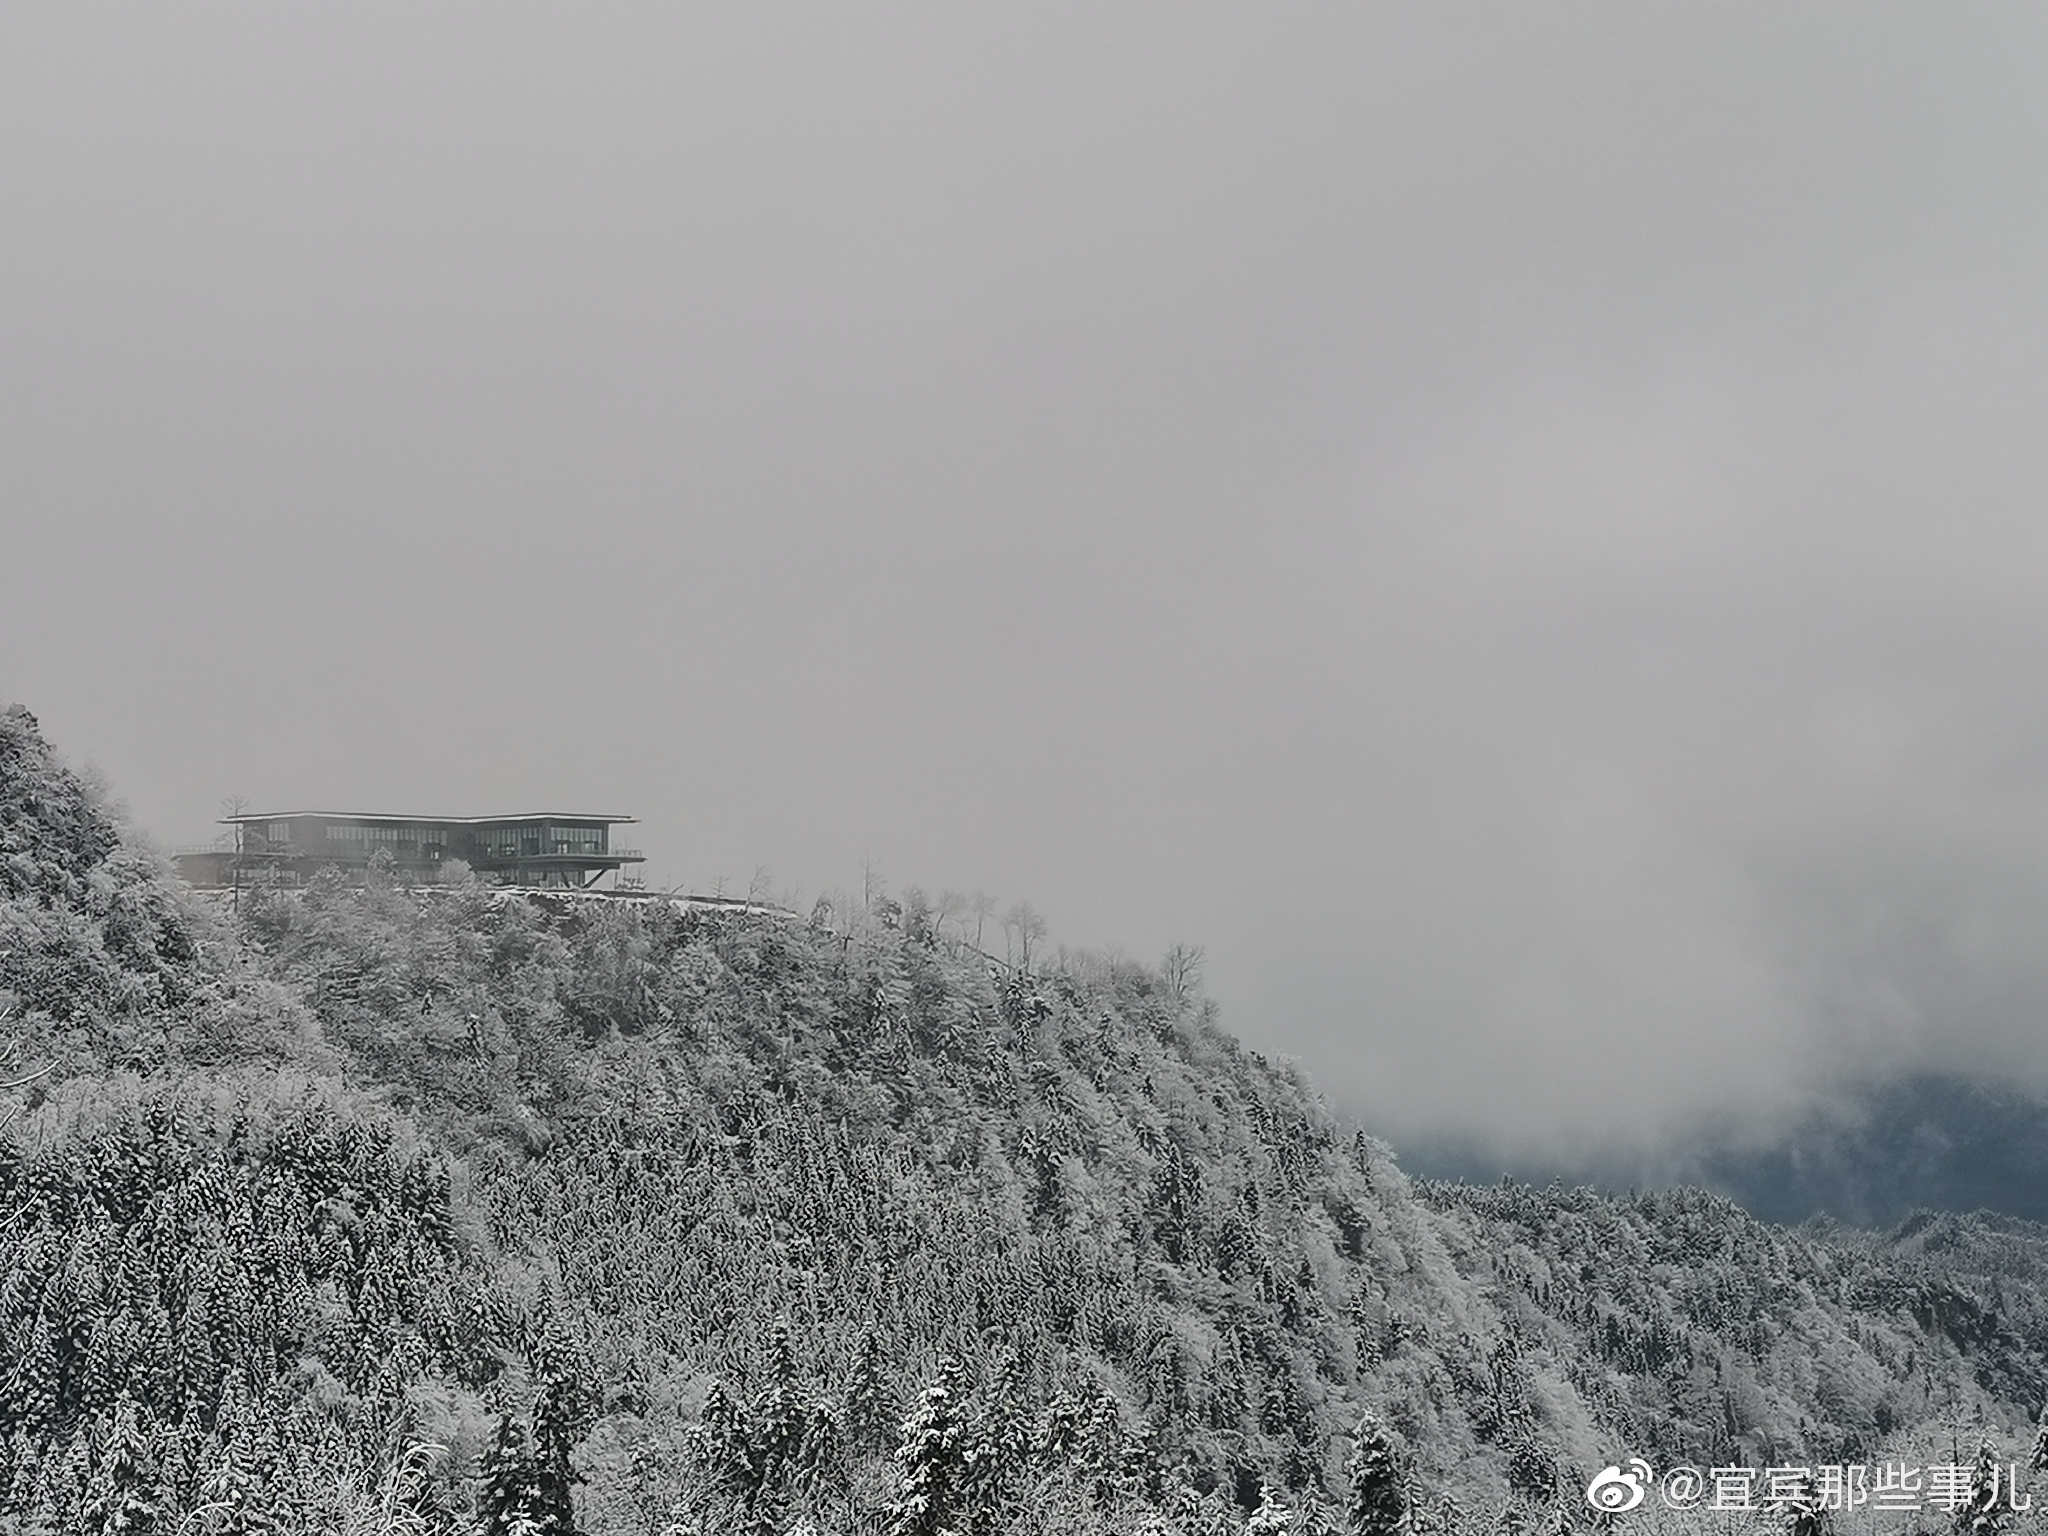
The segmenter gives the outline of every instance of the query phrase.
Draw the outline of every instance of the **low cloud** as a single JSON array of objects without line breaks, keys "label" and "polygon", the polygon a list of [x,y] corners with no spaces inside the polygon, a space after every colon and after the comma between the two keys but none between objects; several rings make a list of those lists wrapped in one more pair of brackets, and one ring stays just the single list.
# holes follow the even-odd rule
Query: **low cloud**
[{"label": "low cloud", "polygon": [[2042,398],[2044,378],[1973,370],[1971,358],[2007,356],[2004,316],[1964,310],[1937,327],[1916,313],[1841,353],[1676,354],[1658,377],[1505,403],[1492,420],[1444,431],[1386,471],[1361,475],[1358,522],[1333,533],[1324,643],[1348,656],[1351,729],[1335,740],[1323,800],[1357,876],[1339,893],[1323,866],[1319,947],[1346,958],[1294,987],[1294,1004],[1325,1013],[1345,988],[1358,998],[1350,1025],[1310,1054],[1324,1081],[1398,1141],[1465,1140],[1520,1158],[1654,1160],[1661,1148],[1764,1143],[1869,1085],[1924,1071],[2047,1093],[2048,756],[2037,658],[2048,653],[2048,584],[2035,457],[2009,429],[2009,397]]}]

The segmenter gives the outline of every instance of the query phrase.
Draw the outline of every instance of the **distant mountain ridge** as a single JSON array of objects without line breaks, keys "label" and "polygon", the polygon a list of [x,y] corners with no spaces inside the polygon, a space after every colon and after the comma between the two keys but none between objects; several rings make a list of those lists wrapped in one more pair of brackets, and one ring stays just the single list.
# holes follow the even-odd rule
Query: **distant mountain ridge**
[{"label": "distant mountain ridge", "polygon": [[1554,1182],[1620,1189],[1670,1181],[1671,1173],[1726,1195],[1763,1220],[1791,1224],[1822,1216],[1859,1227],[1888,1228],[1921,1211],[1989,1211],[2037,1222],[2048,1221],[2048,1103],[2016,1087],[1994,1087],[1954,1074],[1920,1073],[1845,1091],[1765,1145],[1725,1146],[1703,1136],[1694,1144],[1659,1149],[1655,1178],[1644,1169],[1615,1160],[1572,1163],[1498,1156],[1468,1143],[1426,1142],[1404,1148],[1403,1164],[1439,1178],[1489,1182],[1504,1175],[1539,1185]]},{"label": "distant mountain ridge", "polygon": [[1832,1114],[1801,1125],[1780,1149],[1758,1153],[1718,1153],[1704,1161],[1705,1177],[1766,1219],[1793,1222],[1822,1211],[1861,1226],[1890,1226],[1918,1211],[1992,1211],[2037,1222],[2048,1221],[2048,1104],[2017,1089],[1989,1087],[1955,1075],[1918,1074],[1868,1088]]}]

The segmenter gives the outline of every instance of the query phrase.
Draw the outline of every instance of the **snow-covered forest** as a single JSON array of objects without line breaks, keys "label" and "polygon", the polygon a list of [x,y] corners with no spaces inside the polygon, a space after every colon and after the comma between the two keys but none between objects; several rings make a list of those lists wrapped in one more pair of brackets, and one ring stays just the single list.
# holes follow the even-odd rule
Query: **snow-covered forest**
[{"label": "snow-covered forest", "polygon": [[[1296,1071],[1240,1047],[1186,977],[1108,956],[1039,950],[1028,969],[991,963],[913,892],[805,921],[592,904],[558,914],[466,884],[249,893],[227,912],[182,886],[15,709],[0,717],[0,1119],[0,1504],[9,1531],[562,1533],[1468,1531],[2033,1528],[2010,1495],[2037,1471],[2034,1421],[2048,1387],[2048,1229],[1983,1215],[1924,1214],[1889,1232],[1771,1227],[1698,1190],[1635,1195],[1411,1181],[1386,1146],[1336,1121]],[[1587,1482],[1633,1456],[1663,1469],[1961,1465],[1981,1475],[1912,1511],[1816,1507],[1595,1511]]]}]

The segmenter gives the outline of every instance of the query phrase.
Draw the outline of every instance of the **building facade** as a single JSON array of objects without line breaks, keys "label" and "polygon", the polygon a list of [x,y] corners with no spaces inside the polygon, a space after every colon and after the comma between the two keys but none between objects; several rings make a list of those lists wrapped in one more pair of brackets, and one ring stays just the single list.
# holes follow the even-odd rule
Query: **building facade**
[{"label": "building facade", "polygon": [[389,852],[394,873],[405,879],[434,880],[458,862],[493,884],[578,890],[644,861],[639,851],[614,845],[611,828],[633,823],[631,816],[549,812],[507,816],[439,818],[297,811],[238,815],[222,819],[232,832],[231,845],[177,854],[179,869],[193,884],[212,887],[302,884],[321,869],[335,867],[359,879],[377,854]]}]

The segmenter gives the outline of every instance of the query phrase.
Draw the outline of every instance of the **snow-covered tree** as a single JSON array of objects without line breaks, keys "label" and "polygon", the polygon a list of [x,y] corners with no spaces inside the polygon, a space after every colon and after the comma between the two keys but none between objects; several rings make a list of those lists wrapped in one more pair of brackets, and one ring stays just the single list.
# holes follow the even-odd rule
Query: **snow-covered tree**
[{"label": "snow-covered tree", "polygon": [[1245,1536],[1288,1536],[1293,1526],[1293,1514],[1288,1508],[1283,1494],[1269,1482],[1261,1481],[1261,1502],[1245,1526]]},{"label": "snow-covered tree", "polygon": [[1988,1441],[1980,1441],[1973,1467],[1965,1503],[1956,1511],[1955,1522],[1959,1536],[1997,1536],[2010,1524],[2011,1510],[2001,1506],[2001,1495],[2009,1493],[2004,1484],[2004,1472]]},{"label": "snow-covered tree", "polygon": [[149,1536],[160,1529],[165,1510],[156,1460],[140,1424],[135,1403],[123,1396],[115,1408],[103,1442],[98,1449],[80,1529],[94,1536]]},{"label": "snow-covered tree", "polygon": [[1795,1496],[1786,1502],[1782,1512],[1784,1536],[1820,1536],[1824,1529],[1824,1516],[1815,1482],[1810,1475],[1801,1480]]},{"label": "snow-covered tree", "polygon": [[1373,1414],[1363,1414],[1352,1432],[1353,1447],[1346,1465],[1350,1493],[1346,1505],[1346,1526],[1353,1536],[1393,1536],[1404,1529],[1409,1511],[1401,1470],[1385,1428]]},{"label": "snow-covered tree", "polygon": [[941,1360],[938,1379],[924,1389],[903,1426],[895,1459],[898,1470],[898,1493],[889,1510],[891,1536],[938,1536],[961,1509],[973,1466],[968,1454],[962,1373],[959,1361],[949,1356]]},{"label": "snow-covered tree", "polygon": [[481,1506],[482,1536],[557,1536],[545,1522],[543,1499],[529,1441],[524,1429],[509,1415],[501,1415],[492,1445],[484,1458]]}]

